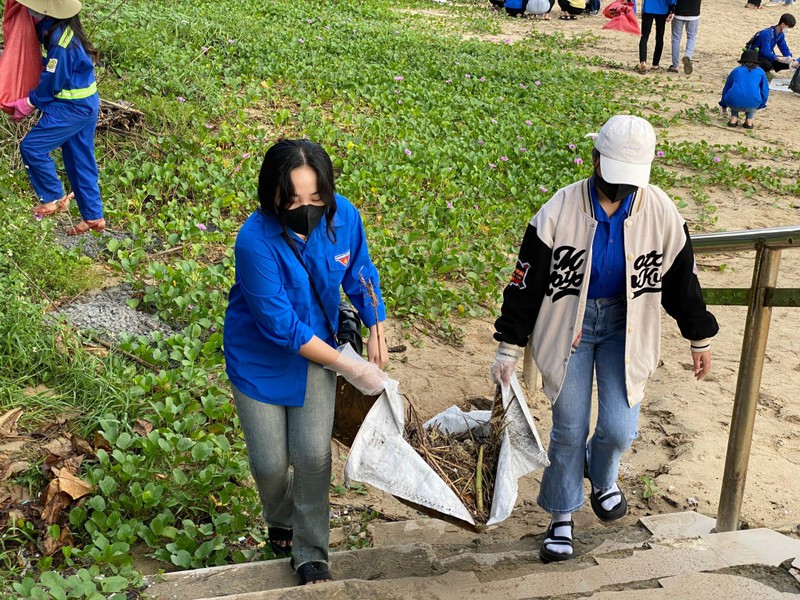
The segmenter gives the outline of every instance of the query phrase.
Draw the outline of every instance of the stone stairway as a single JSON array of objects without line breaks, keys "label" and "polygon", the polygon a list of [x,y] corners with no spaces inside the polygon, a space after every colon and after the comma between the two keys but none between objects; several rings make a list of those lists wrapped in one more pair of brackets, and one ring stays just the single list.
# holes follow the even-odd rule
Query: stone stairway
[{"label": "stone stairway", "polygon": [[633,526],[604,527],[575,536],[579,556],[563,563],[543,565],[537,555],[543,533],[510,540],[492,532],[476,535],[434,518],[372,525],[373,548],[331,553],[331,568],[337,582],[299,588],[286,559],[173,573],[153,577],[145,595],[164,600],[382,599],[464,600],[476,597],[526,600],[536,598],[614,600],[655,599],[686,600],[703,599],[748,600],[797,599],[800,592],[800,540],[764,528],[719,534],[711,533],[715,520],[692,512],[643,517]]}]

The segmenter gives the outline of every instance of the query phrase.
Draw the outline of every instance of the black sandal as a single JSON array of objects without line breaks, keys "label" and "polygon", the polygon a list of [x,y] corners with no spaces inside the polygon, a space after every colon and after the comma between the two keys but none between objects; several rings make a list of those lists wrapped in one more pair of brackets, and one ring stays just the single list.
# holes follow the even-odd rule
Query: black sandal
[{"label": "black sandal", "polygon": [[[590,483],[591,491],[590,496],[591,506],[594,512],[599,519],[605,522],[610,522],[618,519],[624,516],[627,512],[627,503],[624,494],[621,490],[595,493],[594,488],[589,474],[588,453],[585,455],[584,470],[584,476]],[[620,496],[620,503],[611,510],[607,510],[602,507],[602,502],[616,496]]]},{"label": "black sandal", "polygon": [[301,565],[297,569],[300,579],[300,585],[314,584],[318,582],[324,582],[328,580],[332,581],[333,578],[328,567],[324,562],[312,561]]},{"label": "black sandal", "polygon": [[268,528],[268,541],[273,554],[276,557],[290,555],[292,551],[291,543],[293,538],[293,530],[289,528],[284,528],[272,526]]},{"label": "black sandal", "polygon": [[571,537],[554,535],[554,530],[558,527],[569,526],[571,533],[575,523],[571,520],[567,521],[555,522],[551,523],[546,532],[545,537],[540,550],[540,558],[544,564],[563,561],[571,559],[573,555],[572,551],[568,554],[551,552],[547,547],[552,545],[569,546],[571,551],[573,548],[573,541]]}]

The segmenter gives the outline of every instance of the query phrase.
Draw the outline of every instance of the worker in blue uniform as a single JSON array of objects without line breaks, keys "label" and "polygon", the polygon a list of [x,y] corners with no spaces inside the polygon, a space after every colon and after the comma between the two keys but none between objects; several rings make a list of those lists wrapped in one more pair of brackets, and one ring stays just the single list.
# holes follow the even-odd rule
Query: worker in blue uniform
[{"label": "worker in blue uniform", "polygon": [[[19,145],[22,159],[39,202],[33,213],[39,217],[67,211],[70,199],[74,196],[82,217],[79,223],[67,230],[67,235],[79,235],[91,230],[99,232],[106,228],[98,181],[98,169],[94,151],[94,138],[99,112],[99,99],[91,55],[94,51],[83,30],[78,15],[82,6],[78,0],[19,0],[33,16],[37,35],[41,43],[43,68],[38,85],[28,96],[15,101],[12,119],[19,122],[38,109],[42,112],[39,120]],[[50,153],[61,147],[64,165],[73,193],[67,196],[56,171],[55,163]]]}]

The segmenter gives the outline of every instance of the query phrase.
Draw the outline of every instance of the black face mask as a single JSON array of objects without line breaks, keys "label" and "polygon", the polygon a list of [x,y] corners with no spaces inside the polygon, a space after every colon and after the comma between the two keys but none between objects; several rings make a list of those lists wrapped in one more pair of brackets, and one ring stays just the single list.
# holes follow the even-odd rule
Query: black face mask
[{"label": "black face mask", "polygon": [[635,192],[638,188],[637,186],[628,184],[613,184],[606,181],[599,175],[595,172],[595,184],[597,189],[601,192],[613,203],[620,202],[629,195]]},{"label": "black face mask", "polygon": [[285,216],[285,222],[288,228],[300,235],[307,236],[315,228],[322,218],[326,210],[326,206],[303,205],[298,208],[286,211]]}]

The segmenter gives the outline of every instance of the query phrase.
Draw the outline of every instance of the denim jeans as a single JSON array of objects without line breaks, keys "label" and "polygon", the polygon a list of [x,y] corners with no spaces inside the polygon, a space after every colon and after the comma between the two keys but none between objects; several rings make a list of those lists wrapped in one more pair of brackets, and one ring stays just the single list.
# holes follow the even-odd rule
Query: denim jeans
[{"label": "denim jeans", "polygon": [[592,384],[596,370],[598,396],[598,414],[595,432],[588,444],[590,477],[595,486],[604,491],[610,489],[617,479],[620,460],[638,434],[639,404],[630,407],[627,400],[625,376],[626,301],[624,295],[613,298],[588,299],[582,327],[582,337],[579,345],[570,358],[563,387],[552,407],[552,425],[548,454],[551,464],[544,471],[538,499],[538,505],[550,514],[569,513],[579,510],[584,503],[583,484],[584,462],[589,432],[592,400]]},{"label": "denim jeans", "polygon": [[303,406],[291,407],[262,403],[243,394],[233,385],[233,393],[248,452],[251,471],[258,489],[263,508],[263,515],[266,525],[293,529],[292,552],[296,568],[310,561],[328,562],[329,546],[329,489],[331,477],[331,437],[334,415],[336,374],[314,363],[309,363],[306,394]]},{"label": "denim jeans", "polygon": [[741,112],[745,112],[745,118],[751,120],[754,118],[757,108],[738,108],[730,107],[731,117],[738,117]]},{"label": "denim jeans", "polygon": [[678,67],[680,58],[680,45],[684,27],[686,30],[687,42],[686,40],[685,54],[688,58],[692,58],[696,42],[696,38],[699,27],[699,19],[685,21],[677,18],[673,18],[671,26],[671,63],[673,67]]}]

